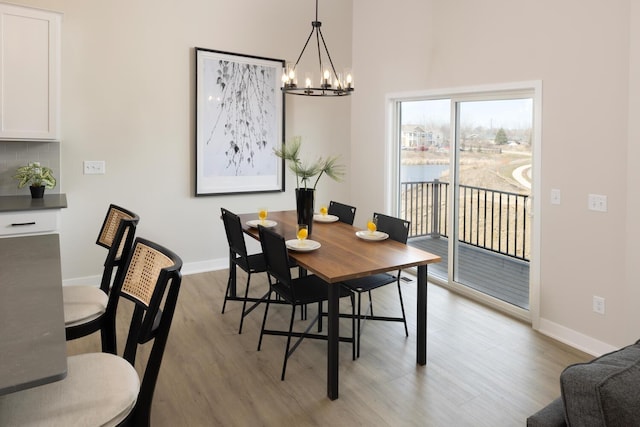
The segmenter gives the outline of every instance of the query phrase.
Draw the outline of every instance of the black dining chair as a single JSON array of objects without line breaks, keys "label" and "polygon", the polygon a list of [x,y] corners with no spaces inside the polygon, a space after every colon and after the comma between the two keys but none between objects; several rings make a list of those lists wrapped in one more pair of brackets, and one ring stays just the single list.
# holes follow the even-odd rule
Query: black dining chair
[{"label": "black dining chair", "polygon": [[89,335],[99,330],[101,331],[102,351],[116,353],[115,335],[108,336],[104,320],[114,271],[118,270],[126,259],[131,248],[139,221],[139,216],[131,211],[111,203],[108,209],[97,239],[96,244],[108,249],[104,265],[100,286],[98,287],[83,285],[63,286],[63,296],[66,340],[72,340]]},{"label": "black dining chair", "polygon": [[[286,335],[287,339],[281,376],[281,380],[285,379],[287,361],[305,338],[320,339],[327,340],[327,336],[318,334],[310,333],[310,331],[323,314],[319,311],[316,317],[309,322],[304,332],[294,332],[293,329],[296,307],[316,303],[320,303],[328,299],[328,286],[339,286],[340,297],[350,297],[352,308],[352,337],[340,337],[340,341],[352,342],[352,357],[355,361],[355,328],[354,322],[355,316],[352,292],[346,288],[337,284],[330,284],[313,274],[309,274],[295,278],[291,278],[290,259],[284,238],[272,230],[259,226],[259,236],[266,262],[270,288],[269,294],[274,293],[285,303],[290,304],[292,308],[288,331],[265,329],[270,306],[271,298],[267,298],[258,346],[258,352],[261,348],[262,340],[264,335]],[[299,337],[292,346],[291,342],[293,336]]]},{"label": "black dining chair", "polygon": [[330,201],[328,209],[328,214],[337,216],[340,221],[353,226],[356,210],[356,208],[336,201]]},{"label": "black dining chair", "polygon": [[[252,274],[257,273],[266,272],[266,265],[264,257],[262,253],[249,254],[247,250],[240,218],[232,212],[222,207],[221,212],[229,248],[229,261],[230,259],[229,274],[222,310],[222,314],[224,314],[227,302],[229,300],[242,302],[242,309],[238,333],[242,333],[244,318],[260,304],[268,295],[268,291],[261,297],[257,298],[249,297],[249,292]],[[247,275],[247,279],[243,296],[232,295],[231,285],[235,279],[235,267],[241,268]],[[253,303],[247,308],[248,302]]]},{"label": "black dining chair", "polygon": [[[361,322],[367,319],[384,321],[403,322],[406,336],[408,336],[408,330],[401,289],[400,283],[401,275],[401,270],[398,270],[396,274],[385,273],[381,273],[342,282],[345,287],[351,291],[357,294],[357,315],[356,313],[357,324],[356,328],[357,332],[357,357],[360,357],[360,350]],[[402,317],[398,317],[378,316],[374,315],[371,290],[373,290],[396,282],[398,291]],[[377,218],[377,230],[387,233],[390,239],[406,244],[410,226],[410,222],[402,219],[378,213],[374,213],[374,218]],[[363,315],[361,309],[361,301],[363,293],[367,293],[369,298],[367,312]]]},{"label": "black dining chair", "polygon": [[[117,309],[120,299],[125,299],[133,305],[126,346],[122,357],[108,353],[88,353],[71,356],[67,358],[68,374],[63,380],[5,395],[0,396],[0,426],[44,425],[49,426],[149,426],[152,400],[176,305],[181,282],[182,259],[168,249],[144,239],[136,238],[123,270],[117,272],[109,298],[108,321],[115,326]],[[143,354],[148,354],[141,380],[134,366],[138,346],[153,342],[150,349]]]},{"label": "black dining chair", "polygon": [[[232,212],[222,207],[221,212],[229,247],[229,257],[230,261],[229,274],[222,310],[223,315],[225,311],[227,301],[242,301],[242,309],[238,333],[242,333],[244,318],[256,308],[260,304],[265,301],[269,294],[268,289],[261,297],[250,297],[249,294],[252,274],[266,272],[266,264],[263,253],[259,253],[249,254],[246,247],[242,225],[239,217]],[[247,275],[247,279],[243,296],[232,295],[231,285],[235,279],[235,267],[242,269]],[[292,261],[290,267],[291,269],[297,265]]]}]

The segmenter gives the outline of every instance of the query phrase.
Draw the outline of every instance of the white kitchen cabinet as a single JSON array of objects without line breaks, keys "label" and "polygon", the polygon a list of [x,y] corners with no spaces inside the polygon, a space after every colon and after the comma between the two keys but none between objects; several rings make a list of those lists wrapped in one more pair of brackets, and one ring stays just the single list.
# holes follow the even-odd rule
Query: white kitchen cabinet
[{"label": "white kitchen cabinet", "polygon": [[60,216],[60,210],[44,210],[40,211],[24,211],[9,213],[0,213],[0,237],[12,236],[26,234],[36,234],[57,232],[59,230]]},{"label": "white kitchen cabinet", "polygon": [[60,102],[60,74],[61,14],[54,12],[8,4],[0,3],[0,140],[59,140]]},{"label": "white kitchen cabinet", "polygon": [[0,197],[0,238],[24,235],[30,235],[58,233],[60,229],[60,225],[61,209],[68,207],[67,206],[66,194],[46,194],[42,199],[32,199],[31,196],[4,196]]}]

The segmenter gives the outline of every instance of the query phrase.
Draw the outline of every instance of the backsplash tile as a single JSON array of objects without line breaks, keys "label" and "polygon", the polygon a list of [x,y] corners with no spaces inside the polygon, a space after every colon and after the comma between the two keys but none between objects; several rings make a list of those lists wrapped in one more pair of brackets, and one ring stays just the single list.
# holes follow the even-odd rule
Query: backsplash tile
[{"label": "backsplash tile", "polygon": [[58,181],[58,184],[54,190],[46,190],[51,193],[59,193],[60,165],[60,142],[10,141],[0,141],[0,196],[17,195],[30,195],[29,188],[25,186],[22,190],[17,188],[17,181],[12,178],[17,168],[30,162],[38,161],[44,166],[50,167],[53,171],[54,175]]}]

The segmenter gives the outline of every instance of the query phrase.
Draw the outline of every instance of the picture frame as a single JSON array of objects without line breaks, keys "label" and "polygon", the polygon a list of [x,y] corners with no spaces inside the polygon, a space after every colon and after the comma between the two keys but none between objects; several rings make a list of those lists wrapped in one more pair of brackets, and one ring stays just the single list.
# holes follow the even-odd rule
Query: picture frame
[{"label": "picture frame", "polygon": [[284,142],[284,95],[281,91],[281,75],[285,60],[200,48],[195,48],[196,58],[196,144],[195,195],[200,196],[268,192],[281,192],[285,191],[284,174],[284,161],[273,154],[273,149],[281,147]]}]

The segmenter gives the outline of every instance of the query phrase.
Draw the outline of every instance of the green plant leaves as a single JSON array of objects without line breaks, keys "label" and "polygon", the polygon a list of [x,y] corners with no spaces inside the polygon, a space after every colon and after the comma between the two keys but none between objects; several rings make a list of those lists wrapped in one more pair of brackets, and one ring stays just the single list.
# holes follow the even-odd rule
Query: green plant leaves
[{"label": "green plant leaves", "polygon": [[279,157],[288,162],[289,169],[293,171],[297,179],[297,188],[301,188],[301,181],[304,188],[308,188],[309,181],[315,176],[317,176],[312,189],[315,189],[322,175],[325,174],[332,179],[339,182],[345,174],[345,166],[337,163],[339,158],[338,156],[333,156],[326,158],[319,157],[316,161],[310,163],[302,161],[300,157],[301,145],[301,136],[294,137],[280,149],[274,149],[274,154]]},{"label": "green plant leaves", "polygon": [[32,186],[44,186],[48,189],[52,189],[56,186],[57,182],[51,169],[45,166],[41,166],[39,162],[32,162],[27,165],[19,167],[13,177],[14,179],[18,180],[18,188],[22,188],[28,184]]}]

